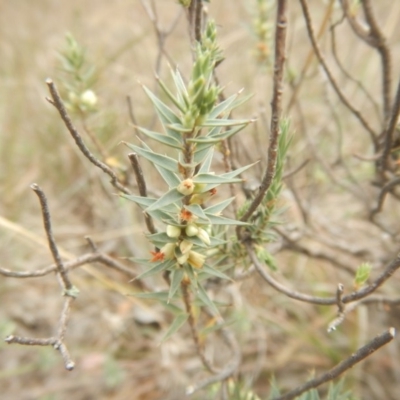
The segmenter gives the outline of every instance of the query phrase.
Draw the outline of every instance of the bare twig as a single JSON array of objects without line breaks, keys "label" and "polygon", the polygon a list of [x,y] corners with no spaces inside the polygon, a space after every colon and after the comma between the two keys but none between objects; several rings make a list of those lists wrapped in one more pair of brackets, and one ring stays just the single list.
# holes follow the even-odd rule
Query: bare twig
[{"label": "bare twig", "polygon": [[[290,97],[287,108],[287,112],[289,112],[293,106],[297,101],[299,93],[305,78],[308,70],[312,64],[314,57],[314,53],[312,49],[310,49],[305,61],[304,65],[299,75],[299,77],[291,86],[293,90]],[[331,16],[334,9],[335,0],[330,0],[328,6],[326,7],[326,11],[324,15],[316,36],[317,40],[319,40],[325,32],[329,22]]]},{"label": "bare twig", "polygon": [[64,361],[64,365],[66,370],[70,371],[74,369],[75,365],[69,354],[68,350],[64,342],[64,338],[66,330],[71,304],[75,298],[71,297],[66,297],[64,303],[63,309],[61,314],[58,328],[57,337],[41,338],[33,338],[23,337],[11,335],[5,338],[5,342],[9,344],[13,344],[14,343],[22,345],[39,346],[51,346],[55,349],[59,351]]},{"label": "bare twig", "polygon": [[[271,286],[278,291],[293,299],[309,303],[323,305],[333,305],[338,303],[336,297],[331,297],[325,298],[313,296],[295,291],[288,288],[277,281],[268,273],[258,259],[252,245],[247,240],[244,244],[251,260],[257,270],[263,279]],[[368,296],[376,290],[393,275],[396,270],[400,268],[400,253],[396,258],[389,263],[381,274],[369,285],[357,291],[342,297],[342,304],[350,303],[364,298]]]},{"label": "bare twig", "polygon": [[248,209],[242,217],[240,221],[248,221],[251,216],[261,203],[272,182],[275,175],[280,131],[280,123],[282,111],[283,78],[284,74],[285,50],[287,23],[287,0],[280,0],[278,4],[276,20],[275,41],[275,60],[273,82],[273,93],[271,105],[272,110],[271,123],[271,132],[269,141],[268,156],[268,164],[258,192]]},{"label": "bare twig", "polygon": [[111,180],[111,184],[120,191],[126,194],[130,194],[130,191],[120,183],[117,176],[111,168],[106,164],[97,159],[90,151],[86,146],[79,133],[73,124],[70,117],[67,112],[63,102],[60,96],[56,86],[51,79],[47,79],[46,83],[48,86],[51,95],[51,99],[48,99],[51,104],[56,108],[60,115],[65,125],[73,138],[79,149],[90,162],[99,168],[105,173],[110,176]]},{"label": "bare twig", "polygon": [[199,334],[197,329],[196,324],[195,318],[193,312],[189,289],[188,286],[189,286],[188,282],[182,281],[181,286],[183,299],[188,316],[188,320],[192,335],[193,340],[195,344],[197,353],[203,364],[206,369],[210,372],[214,374],[218,373],[219,371],[215,369],[212,365],[206,358],[200,342]]},{"label": "bare twig", "polygon": [[[111,257],[103,253],[97,252],[86,254],[75,259],[64,263],[64,269],[68,272],[86,264],[94,263],[97,262],[116,270],[130,277],[135,278],[137,273]],[[57,271],[57,266],[54,264],[48,267],[34,271],[12,271],[4,268],[0,268],[0,275],[16,278],[36,278],[48,275]]]},{"label": "bare twig", "polygon": [[334,90],[342,102],[352,113],[360,122],[366,130],[367,130],[374,145],[377,147],[377,141],[376,134],[374,130],[369,123],[363,116],[359,110],[357,110],[345,96],[334,77],[327,64],[324,57],[321,52],[315,37],[314,30],[312,23],[308,5],[306,0],[300,0],[301,5],[308,33],[312,46],[317,57]]},{"label": "bare twig", "polygon": [[325,373],[311,380],[291,391],[281,396],[274,398],[274,400],[290,400],[311,389],[319,386],[336,378],[359,362],[366,358],[383,346],[392,341],[395,336],[395,328],[390,328],[385,332],[377,336],[367,344],[359,349],[348,358],[339,363],[338,365]]},{"label": "bare twig", "polygon": [[60,256],[52,231],[50,214],[48,206],[46,197],[44,193],[40,187],[36,184],[32,184],[31,187],[38,197],[41,205],[42,214],[44,226],[48,241],[49,247],[56,265],[58,274],[59,274],[63,284],[64,294],[68,296],[73,296],[69,293],[73,287],[73,286],[69,278]]},{"label": "bare twig", "polygon": [[364,27],[350,14],[349,9],[348,0],[342,0],[342,8],[351,27],[356,34],[370,46],[376,49],[381,57],[382,73],[382,92],[384,116],[385,123],[389,119],[391,106],[391,85],[392,81],[391,76],[392,64],[391,59],[392,59],[390,51],[385,38],[375,18],[370,0],[363,0],[361,3],[369,30]]},{"label": "bare twig", "polygon": [[381,163],[381,168],[384,172],[388,167],[389,159],[393,144],[394,134],[399,116],[400,112],[400,79],[397,88],[396,95],[387,128],[385,131],[385,135],[384,140],[385,140]]},{"label": "bare twig", "polygon": [[331,36],[331,45],[332,53],[337,65],[344,75],[350,80],[354,82],[357,86],[365,95],[371,103],[376,113],[379,120],[382,121],[382,116],[381,116],[379,107],[376,100],[366,88],[361,80],[357,79],[348,72],[340,60],[339,55],[337,51],[336,40],[336,36],[335,32],[338,25],[342,23],[343,19],[346,15],[345,15],[338,21],[332,24],[330,28]]},{"label": "bare twig", "polygon": [[386,184],[382,189],[379,195],[377,204],[375,208],[371,211],[370,215],[370,219],[372,220],[376,214],[380,212],[382,209],[384,201],[388,192],[390,191],[396,186],[400,184],[400,177],[395,178]]},{"label": "bare twig", "polygon": [[194,45],[194,41],[200,42],[201,40],[202,27],[203,5],[203,0],[192,0],[189,7],[187,9],[187,15],[189,26],[189,32],[192,45]]},{"label": "bare twig", "polygon": [[[138,157],[136,153],[129,153],[128,156],[135,174],[136,181],[138,186],[140,195],[143,197],[147,197],[147,188],[142,169],[140,165]],[[149,214],[145,213],[145,221],[148,231],[153,234],[158,232],[156,228],[155,228],[153,220]]]},{"label": "bare twig", "polygon": [[221,317],[212,313],[209,309],[204,309],[212,318],[216,319],[218,323],[221,327],[219,330],[226,344],[231,350],[233,354],[231,361],[227,365],[223,370],[216,374],[199,382],[194,385],[189,386],[186,391],[186,394],[190,395],[206,387],[215,383],[224,381],[233,375],[238,369],[240,365],[241,361],[241,351],[239,346],[232,331],[226,327],[223,327],[223,322]]}]

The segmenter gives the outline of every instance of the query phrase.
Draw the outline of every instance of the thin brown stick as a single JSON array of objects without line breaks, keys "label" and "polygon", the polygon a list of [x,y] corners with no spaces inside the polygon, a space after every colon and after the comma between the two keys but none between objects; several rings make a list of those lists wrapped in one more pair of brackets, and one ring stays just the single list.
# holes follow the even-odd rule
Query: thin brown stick
[{"label": "thin brown stick", "polygon": [[[128,156],[135,174],[136,181],[138,186],[140,195],[143,197],[147,197],[147,188],[142,169],[140,165],[138,157],[136,153],[129,153]],[[149,214],[145,213],[144,217],[145,221],[148,231],[152,234],[157,233],[157,229],[156,229],[152,218]]]},{"label": "thin brown stick", "polygon": [[[293,299],[309,303],[323,305],[333,305],[338,303],[336,297],[329,297],[325,298],[313,296],[292,290],[275,280],[265,269],[258,259],[256,254],[250,242],[245,242],[244,244],[251,261],[262,278],[271,286],[278,291]],[[342,297],[342,304],[350,303],[364,298],[368,296],[376,290],[394,274],[396,270],[400,268],[400,252],[398,256],[387,265],[382,273],[369,285],[357,291]]]},{"label": "thin brown stick", "polygon": [[[107,266],[133,278],[137,276],[137,273],[106,254],[98,252],[95,252],[86,254],[75,259],[64,263],[64,269],[68,272],[86,264],[98,262],[99,263]],[[4,268],[0,268],[0,275],[15,278],[36,278],[48,275],[57,271],[57,265],[53,264],[48,267],[34,271],[13,271]]]},{"label": "thin brown stick", "polygon": [[377,213],[381,212],[387,193],[393,189],[396,186],[400,184],[400,177],[395,178],[386,184],[382,189],[379,195],[377,204],[375,208],[371,211],[370,216],[371,221]]},{"label": "thin brown stick", "polygon": [[88,160],[93,164],[99,168],[105,173],[110,176],[111,180],[111,184],[117,189],[122,192],[126,194],[130,194],[130,191],[120,183],[117,176],[111,168],[107,165],[96,158],[90,151],[86,146],[79,133],[73,124],[71,119],[67,112],[63,102],[60,96],[56,86],[51,79],[47,79],[46,83],[48,86],[51,95],[51,99],[48,99],[51,104],[56,108],[60,115],[66,127],[70,133],[73,138],[79,149]]},{"label": "thin brown stick", "polygon": [[[314,57],[314,53],[312,49],[310,49],[305,61],[304,65],[299,75],[299,77],[291,86],[293,90],[290,97],[287,108],[287,114],[293,106],[298,100],[298,96],[308,70],[312,64]],[[331,16],[334,9],[335,0],[330,0],[325,13],[323,19],[319,28],[316,37],[318,41],[325,32],[329,22]]]},{"label": "thin brown stick", "polygon": [[14,343],[22,345],[37,346],[51,346],[58,350],[63,358],[64,364],[66,370],[71,371],[74,369],[75,365],[74,361],[70,357],[68,349],[64,342],[64,338],[67,326],[69,315],[71,305],[74,300],[74,297],[69,297],[69,296],[65,298],[62,312],[61,313],[59,324],[56,337],[42,338],[33,338],[17,336],[11,335],[5,338],[5,342],[9,344],[13,344]]},{"label": "thin brown stick", "polygon": [[57,271],[59,274],[63,284],[64,293],[68,296],[73,296],[69,293],[73,287],[66,270],[64,266],[57,247],[52,231],[50,214],[46,197],[44,193],[40,187],[36,184],[32,184],[31,187],[38,197],[40,202],[42,212],[42,216],[45,230],[47,237],[50,250],[57,267]]},{"label": "thin brown stick", "polygon": [[216,374],[199,382],[194,385],[189,386],[186,391],[186,395],[190,395],[210,385],[227,380],[229,378],[237,371],[240,365],[241,361],[241,350],[238,344],[232,331],[226,327],[222,326],[223,325],[223,321],[221,317],[213,314],[210,310],[206,308],[205,310],[209,315],[212,318],[216,319],[218,323],[221,327],[218,332],[220,332],[226,344],[231,350],[233,354],[231,361],[227,365],[223,370]]},{"label": "thin brown stick", "polygon": [[361,80],[357,79],[348,72],[344,66],[341,61],[337,50],[336,39],[336,29],[346,16],[345,13],[342,19],[332,24],[330,28],[331,38],[331,45],[332,53],[337,65],[342,72],[345,76],[345,77],[354,82],[357,87],[361,90],[371,103],[377,115],[378,119],[382,121],[382,116],[381,116],[379,107],[376,101],[371,94],[364,85]]},{"label": "thin brown stick", "polygon": [[356,109],[346,97],[340,88],[338,84],[328,66],[326,61],[319,48],[319,46],[316,40],[310,14],[308,5],[306,0],[300,0],[300,2],[306,24],[306,26],[311,43],[315,53],[322,67],[330,82],[332,87],[338,96],[341,101],[361,123],[363,127],[367,130],[373,143],[376,148],[377,146],[377,141],[376,134],[374,130],[370,125],[368,121],[364,118],[360,111]]},{"label": "thin brown stick", "polygon": [[356,20],[354,16],[350,14],[348,0],[341,0],[342,8],[349,23],[355,34],[370,46],[376,49],[380,55],[382,68],[382,93],[384,117],[385,122],[389,120],[391,105],[391,88],[392,80],[391,76],[392,64],[392,57],[385,37],[380,28],[380,27],[375,18],[370,0],[363,0],[361,3],[368,26],[368,30]]},{"label": "thin brown stick", "polygon": [[280,0],[278,4],[276,20],[275,39],[275,60],[273,82],[273,93],[271,105],[272,110],[270,135],[268,153],[268,164],[258,192],[248,209],[242,217],[240,221],[248,221],[251,216],[256,210],[261,203],[266,193],[271,185],[275,175],[277,158],[278,146],[280,131],[280,123],[282,111],[283,78],[284,74],[285,50],[287,24],[287,0]]},{"label": "thin brown stick", "polygon": [[394,339],[395,335],[395,328],[390,328],[385,332],[377,336],[367,344],[359,349],[348,358],[344,360],[327,372],[313,379],[283,395],[274,398],[274,400],[290,400],[295,398],[305,392],[311,389],[316,388],[325,383],[333,380],[352,367]]},{"label": "thin brown stick", "polygon": [[389,159],[393,144],[394,134],[399,116],[400,112],[400,79],[397,87],[396,96],[394,102],[387,129],[385,131],[385,139],[384,148],[382,156],[381,166],[382,172],[389,168],[388,167]]},{"label": "thin brown stick", "polygon": [[215,374],[219,372],[219,371],[215,369],[212,365],[206,358],[203,351],[199,336],[193,311],[190,297],[189,286],[189,282],[182,281],[181,286],[183,299],[188,316],[188,320],[192,335],[193,340],[196,348],[197,353],[203,364],[206,369],[211,373]]}]

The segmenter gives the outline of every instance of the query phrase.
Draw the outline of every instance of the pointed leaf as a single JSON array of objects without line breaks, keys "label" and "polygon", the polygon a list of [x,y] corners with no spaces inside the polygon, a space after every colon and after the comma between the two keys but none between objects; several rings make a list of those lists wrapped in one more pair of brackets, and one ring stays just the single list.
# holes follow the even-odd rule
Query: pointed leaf
[{"label": "pointed leaf", "polygon": [[184,265],[184,269],[191,282],[191,286],[195,288],[197,288],[197,277],[194,272],[192,267],[188,266],[189,265]]},{"label": "pointed leaf", "polygon": [[253,163],[229,172],[221,175],[219,175],[225,178],[233,178],[240,174],[246,170],[250,168],[258,163],[258,161],[254,163]]},{"label": "pointed leaf", "polygon": [[182,123],[177,123],[173,124],[168,124],[167,127],[177,132],[186,133],[192,132],[193,128],[189,128],[185,127]]},{"label": "pointed leaf", "polygon": [[203,265],[203,267],[201,271],[201,273],[205,273],[205,274],[214,276],[225,280],[229,280],[233,282],[233,279],[227,275],[220,271],[207,265]]},{"label": "pointed leaf", "polygon": [[[173,187],[177,186],[180,182],[180,180],[177,175],[173,172],[167,169],[162,166],[155,164],[155,167],[169,187]],[[144,142],[142,142],[143,147],[147,150],[151,152],[152,152],[151,148]]]},{"label": "pointed leaf", "polygon": [[157,200],[153,198],[139,196],[122,194],[120,196],[134,202],[143,208],[149,207],[152,204]]},{"label": "pointed leaf", "polygon": [[180,285],[184,275],[184,271],[183,268],[179,268],[171,272],[170,278],[171,282],[170,287],[168,298],[168,302],[173,298]]},{"label": "pointed leaf", "polygon": [[162,247],[164,245],[169,243],[173,243],[177,241],[177,239],[175,238],[170,238],[165,232],[161,232],[159,233],[152,234],[150,235],[146,235],[147,239],[158,247]]},{"label": "pointed leaf", "polygon": [[179,192],[176,188],[173,188],[166,193],[144,211],[148,212],[154,210],[160,209],[184,198],[185,196]]},{"label": "pointed leaf", "polygon": [[176,262],[175,260],[166,260],[166,261],[159,263],[153,263],[155,266],[148,270],[144,272],[135,278],[133,279],[135,280],[139,279],[143,279],[153,275],[158,274],[164,271],[173,266]]},{"label": "pointed leaf", "polygon": [[178,93],[180,93],[182,96],[183,97],[187,99],[188,97],[188,93],[185,84],[181,75],[178,69],[174,70],[176,71],[172,71],[172,73],[173,79],[177,89]]},{"label": "pointed leaf", "polygon": [[219,126],[223,127],[228,126],[242,125],[246,125],[252,122],[254,122],[254,120],[243,120],[223,119],[208,119],[200,125],[203,127],[214,127]]},{"label": "pointed leaf", "polygon": [[178,315],[174,320],[169,328],[161,340],[161,342],[163,342],[167,340],[183,326],[187,320],[189,316],[186,312],[182,314]]},{"label": "pointed leaf", "polygon": [[144,128],[138,127],[136,127],[138,130],[148,137],[149,137],[161,143],[174,148],[181,149],[182,145],[178,140],[167,135],[158,133]]},{"label": "pointed leaf", "polygon": [[141,147],[132,144],[126,143],[128,146],[130,148],[143,157],[155,164],[169,170],[173,172],[178,172],[178,165],[177,161],[167,156],[156,153],[151,150],[145,149]]},{"label": "pointed leaf", "polygon": [[247,223],[240,221],[219,216],[214,215],[206,213],[212,224],[219,225],[229,225],[248,226],[252,224],[248,223]]},{"label": "pointed leaf", "polygon": [[162,291],[158,292],[138,293],[128,294],[128,296],[139,297],[137,298],[147,299],[151,299],[166,302],[168,298],[168,292],[166,291]]},{"label": "pointed leaf", "polygon": [[227,110],[229,110],[229,108],[236,98],[237,98],[238,94],[238,93],[235,94],[229,97],[219,104],[213,108],[209,115],[209,118],[214,119],[215,119],[222,113]]},{"label": "pointed leaf", "polygon": [[204,212],[207,212],[205,213],[216,215],[220,213],[227,207],[228,207],[235,198],[236,197],[232,197],[219,203],[211,206],[205,209]]},{"label": "pointed leaf", "polygon": [[226,131],[217,135],[208,135],[204,137],[200,137],[186,140],[191,143],[202,144],[206,143],[207,144],[213,144],[221,142],[221,141],[229,138],[237,133],[245,127],[241,125],[241,127],[229,130]]},{"label": "pointed leaf", "polygon": [[185,205],[185,209],[186,209],[196,216],[206,221],[206,222],[209,221],[209,220],[201,206],[197,204],[192,204],[194,205]]},{"label": "pointed leaf", "polygon": [[220,316],[219,310],[218,309],[214,303],[208,296],[205,290],[199,282],[197,286],[197,292],[196,290],[197,296],[205,306],[209,307],[216,315]]},{"label": "pointed leaf", "polygon": [[180,120],[178,116],[165,104],[154,95],[147,87],[143,86],[143,88],[150,99],[156,108],[159,113],[171,124],[176,123],[180,123]]},{"label": "pointed leaf", "polygon": [[208,173],[210,169],[213,157],[214,151],[212,147],[208,152],[198,172],[201,173]]},{"label": "pointed leaf", "polygon": [[214,138],[212,139],[224,140],[229,138],[236,134],[246,127],[246,125],[242,125],[225,131],[220,133],[212,134],[210,133],[209,137]]},{"label": "pointed leaf", "polygon": [[[156,111],[159,118],[163,126],[163,127],[168,135],[169,136],[179,141],[181,140],[181,134],[175,131],[168,128],[167,125],[171,123],[171,118],[175,123],[179,123],[179,119],[174,119],[178,117],[167,107],[167,106],[160,102],[159,108],[158,109],[155,103],[155,105]],[[154,102],[153,100],[154,96],[146,87],[145,89],[146,93],[149,95],[150,99]],[[156,97],[156,103],[160,101]]]},{"label": "pointed leaf", "polygon": [[[126,198],[126,199],[134,202],[140,206],[143,210],[150,206],[158,200],[156,199],[145,197],[130,195],[121,194],[121,197]],[[162,211],[158,210],[154,210],[148,213],[152,216],[157,217],[157,220],[168,219],[171,217],[168,213],[176,213],[177,211],[176,207],[172,206],[165,206]],[[158,213],[155,212],[157,211]]]},{"label": "pointed leaf", "polygon": [[181,104],[178,100],[172,93],[162,80],[157,78],[158,82],[160,86],[168,97],[183,114],[185,112],[185,108],[183,104]]},{"label": "pointed leaf", "polygon": [[207,143],[199,143],[201,144],[197,144],[194,156],[194,161],[196,164],[200,164],[204,159],[207,155],[208,151],[210,147],[213,147],[213,144]]},{"label": "pointed leaf", "polygon": [[216,184],[235,183],[243,181],[241,180],[243,179],[235,178],[229,178],[222,175],[216,175],[203,173],[196,175],[193,179],[193,183]]}]

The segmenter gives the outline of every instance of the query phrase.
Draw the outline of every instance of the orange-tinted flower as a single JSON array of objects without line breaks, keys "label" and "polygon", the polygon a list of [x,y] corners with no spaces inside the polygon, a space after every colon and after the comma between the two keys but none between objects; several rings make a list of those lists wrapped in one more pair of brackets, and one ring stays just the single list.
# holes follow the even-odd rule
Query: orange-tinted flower
[{"label": "orange-tinted flower", "polygon": [[151,261],[152,262],[164,261],[165,254],[163,252],[159,251],[151,251],[152,256]]},{"label": "orange-tinted flower", "polygon": [[182,209],[180,213],[180,219],[187,222],[192,220],[193,218],[193,213],[185,209]]}]

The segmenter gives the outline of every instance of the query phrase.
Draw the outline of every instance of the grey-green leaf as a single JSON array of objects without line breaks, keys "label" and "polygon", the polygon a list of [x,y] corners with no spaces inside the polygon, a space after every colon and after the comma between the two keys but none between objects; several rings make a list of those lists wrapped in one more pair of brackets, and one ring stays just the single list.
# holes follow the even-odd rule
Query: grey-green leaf
[{"label": "grey-green leaf", "polygon": [[182,148],[182,144],[176,139],[170,136],[149,130],[141,127],[137,127],[138,130],[148,137],[149,137],[161,143],[174,148],[180,149]]},{"label": "grey-green leaf", "polygon": [[235,183],[243,181],[241,180],[243,179],[235,178],[229,178],[222,175],[215,175],[207,173],[197,174],[193,179],[193,182],[197,183],[212,184],[218,184]]},{"label": "grey-green leaf", "polygon": [[176,261],[174,260],[166,260],[166,261],[159,263],[154,263],[155,265],[154,267],[144,272],[135,278],[134,280],[147,278],[148,277],[162,272],[173,266]]},{"label": "grey-green leaf", "polygon": [[167,192],[155,202],[144,211],[148,211],[160,209],[178,201],[182,199],[183,199],[184,195],[179,192],[175,187]]},{"label": "grey-green leaf", "polygon": [[167,156],[159,154],[154,152],[150,149],[145,149],[141,147],[132,144],[126,143],[128,147],[151,162],[157,165],[169,170],[173,172],[178,172],[178,165],[177,161]]},{"label": "grey-green leaf", "polygon": [[176,317],[166,332],[161,340],[162,343],[168,339],[182,327],[187,320],[189,316],[187,313],[182,313]]},{"label": "grey-green leaf", "polygon": [[220,213],[227,207],[228,207],[235,198],[236,197],[232,197],[219,203],[211,206],[203,210],[209,214],[213,214],[215,215]]},{"label": "grey-green leaf", "polygon": [[170,281],[171,281],[169,293],[168,298],[168,302],[173,298],[180,285],[184,275],[184,271],[183,268],[179,268],[172,271],[172,272],[170,276]]}]

